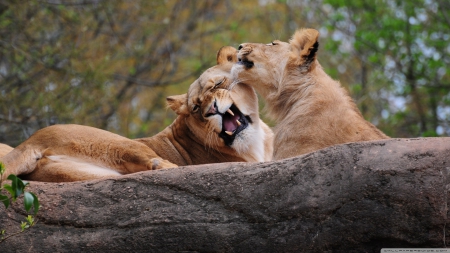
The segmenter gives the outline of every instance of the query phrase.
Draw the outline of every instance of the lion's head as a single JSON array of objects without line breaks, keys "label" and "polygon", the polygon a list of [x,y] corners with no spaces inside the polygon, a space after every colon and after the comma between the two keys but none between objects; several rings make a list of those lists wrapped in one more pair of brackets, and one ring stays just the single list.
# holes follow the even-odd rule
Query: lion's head
[{"label": "lion's head", "polygon": [[237,81],[250,85],[267,100],[269,115],[276,119],[281,115],[276,109],[280,103],[284,105],[279,107],[286,107],[286,102],[289,103],[288,96],[303,83],[311,84],[311,75],[314,75],[314,69],[319,65],[316,59],[316,53],[318,49],[318,40],[319,32],[314,29],[302,29],[297,31],[289,42],[285,42],[277,40],[267,44],[255,43],[244,43],[239,46],[238,59],[238,63],[233,66],[232,75]]},{"label": "lion's head", "polygon": [[168,106],[179,115],[185,117],[185,121],[191,132],[208,147],[224,153],[230,148],[249,161],[266,161],[271,159],[272,150],[271,143],[273,135],[270,129],[259,117],[257,96],[252,87],[233,81],[230,72],[233,64],[237,62],[237,50],[232,47],[224,47],[217,53],[217,65],[208,69],[195,81],[191,84],[187,94],[167,97]]}]

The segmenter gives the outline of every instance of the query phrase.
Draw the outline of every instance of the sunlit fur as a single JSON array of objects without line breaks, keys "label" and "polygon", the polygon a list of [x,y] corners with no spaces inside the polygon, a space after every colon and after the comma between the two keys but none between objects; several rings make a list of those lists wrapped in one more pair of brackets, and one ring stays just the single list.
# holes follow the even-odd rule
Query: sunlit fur
[{"label": "sunlit fur", "polygon": [[177,165],[164,159],[147,146],[141,143],[104,130],[86,126],[69,124],[67,125],[55,125],[38,130],[29,138],[0,159],[7,169],[5,175],[13,174],[21,176],[29,180],[55,182],[78,181],[132,173],[147,170],[176,167]]},{"label": "sunlit fur", "polygon": [[274,159],[281,159],[299,155],[337,144],[349,142],[383,139],[389,138],[370,123],[364,119],[351,98],[338,82],[329,77],[323,70],[316,58],[319,33],[313,29],[301,29],[295,33],[289,43],[280,41],[267,44],[253,43],[244,43],[238,54],[238,58],[243,61],[253,62],[253,66],[249,67],[239,63],[234,65],[232,71],[233,77],[241,82],[252,86],[265,98],[268,115],[276,121],[274,147]]},{"label": "sunlit fur", "polygon": [[[207,70],[190,87],[188,94],[167,97],[167,104],[179,115],[172,124],[155,136],[133,140],[96,128],[78,125],[56,125],[44,128],[34,133],[31,137],[14,149],[6,145],[0,145],[0,151],[4,150],[4,156],[0,155],[0,161],[6,165],[6,175],[15,174],[29,180],[55,182],[68,182],[116,176],[141,171],[174,167],[188,165],[227,162],[259,162],[271,160],[273,148],[273,134],[269,127],[259,119],[257,98],[253,88],[238,83],[231,89],[230,69],[236,59],[236,49],[229,46],[219,51],[217,58],[218,65]],[[210,108],[212,99],[216,99],[219,111],[224,112],[234,103],[244,115],[249,115],[253,121],[248,128],[239,133],[231,146],[226,146],[222,139],[217,136],[223,126],[219,115],[204,117],[205,109]],[[198,111],[193,111],[193,100],[201,106]],[[217,81],[224,80],[219,87],[214,87]]]},{"label": "sunlit fur", "polygon": [[11,151],[13,150],[13,148],[5,144],[0,143],[0,157],[2,157],[7,154]]}]

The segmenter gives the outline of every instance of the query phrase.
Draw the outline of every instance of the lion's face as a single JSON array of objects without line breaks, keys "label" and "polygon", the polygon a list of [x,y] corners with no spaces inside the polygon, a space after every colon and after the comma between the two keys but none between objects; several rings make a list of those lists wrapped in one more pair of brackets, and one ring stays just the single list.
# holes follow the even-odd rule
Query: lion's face
[{"label": "lion's face", "polygon": [[248,152],[249,143],[256,143],[255,140],[264,138],[260,125],[257,96],[254,90],[249,86],[242,84],[233,81],[230,71],[236,59],[236,49],[232,48],[234,51],[234,59],[225,58],[225,62],[218,61],[219,64],[206,70],[198,79],[191,84],[187,94],[176,96],[168,97],[169,106],[177,113],[185,116],[185,121],[192,133],[208,147],[213,149],[230,148],[230,147],[238,152]]},{"label": "lion's face", "polygon": [[250,85],[258,91],[263,97],[268,98],[279,93],[290,80],[295,76],[304,75],[313,69],[318,45],[317,41],[318,33],[315,29],[304,29],[296,32],[289,43],[276,40],[268,44],[254,43],[244,43],[239,46],[238,61],[233,67],[231,76],[240,82]]},{"label": "lion's face", "polygon": [[278,85],[282,81],[283,73],[289,57],[290,48],[289,43],[278,41],[274,41],[268,44],[254,43],[245,43],[240,45],[238,56],[239,61],[235,65],[232,70],[233,76],[239,81],[251,85],[260,92],[264,96],[269,92],[277,89]]},{"label": "lion's face", "polygon": [[208,70],[199,77],[191,86],[188,92],[188,108],[190,112],[191,126],[198,130],[198,135],[204,135],[205,132],[210,134],[210,140],[206,140],[211,145],[222,142],[219,140],[214,140],[218,137],[223,140],[224,145],[233,146],[233,144],[245,141],[246,131],[250,131],[251,125],[259,123],[257,98],[255,93],[251,87],[237,83],[233,83],[230,74],[231,66],[224,67],[219,65]]}]

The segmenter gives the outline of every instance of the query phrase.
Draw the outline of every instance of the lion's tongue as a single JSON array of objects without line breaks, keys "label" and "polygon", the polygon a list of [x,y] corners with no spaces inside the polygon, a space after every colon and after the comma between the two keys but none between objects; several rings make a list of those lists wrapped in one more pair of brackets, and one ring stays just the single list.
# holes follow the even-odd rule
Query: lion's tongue
[{"label": "lion's tongue", "polygon": [[224,115],[223,120],[223,127],[225,131],[228,131],[233,132],[237,129],[238,125],[236,122],[239,118],[239,116],[237,113],[233,116],[232,116],[229,114]]}]

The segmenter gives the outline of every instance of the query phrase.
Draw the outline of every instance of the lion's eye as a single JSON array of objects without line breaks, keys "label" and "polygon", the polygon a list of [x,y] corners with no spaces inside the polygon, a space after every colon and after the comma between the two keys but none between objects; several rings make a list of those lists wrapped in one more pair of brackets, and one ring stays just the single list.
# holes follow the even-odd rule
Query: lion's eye
[{"label": "lion's eye", "polygon": [[219,85],[223,84],[226,79],[225,76],[224,78],[216,82],[214,88],[218,87]]},{"label": "lion's eye", "polygon": [[271,43],[272,45],[276,45],[278,44],[274,41],[272,41]]},{"label": "lion's eye", "polygon": [[192,110],[194,113],[198,111],[200,107],[198,105],[194,105],[193,109]]}]

